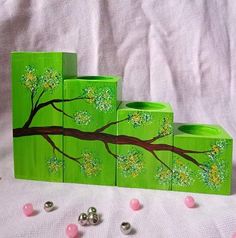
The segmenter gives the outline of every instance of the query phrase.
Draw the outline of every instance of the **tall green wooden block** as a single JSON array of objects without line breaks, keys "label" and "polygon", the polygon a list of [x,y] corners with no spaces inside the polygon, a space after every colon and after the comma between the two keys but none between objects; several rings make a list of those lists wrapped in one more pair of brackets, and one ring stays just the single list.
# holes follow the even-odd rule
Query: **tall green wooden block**
[{"label": "tall green wooden block", "polygon": [[216,125],[188,124],[182,124],[175,124],[173,155],[173,164],[172,189],[178,191],[196,192],[218,194],[230,194],[231,188],[232,158],[232,139],[228,133],[221,127]]},{"label": "tall green wooden block", "polygon": [[81,76],[77,78],[66,79],[64,82],[65,88],[64,113],[64,156],[65,160],[64,177],[64,182],[75,182],[89,184],[111,185],[115,185],[116,160],[112,154],[117,152],[114,137],[116,134],[116,124],[118,101],[119,96],[118,89],[119,81],[117,77],[107,76]]},{"label": "tall green wooden block", "polygon": [[117,171],[117,186],[142,188],[163,189],[171,189],[171,180],[163,182],[160,179],[160,171],[166,168],[171,170],[172,164],[172,152],[171,152],[173,141],[173,134],[172,130],[173,120],[173,114],[171,106],[166,103],[138,102],[123,102],[118,110],[118,117],[117,158],[118,162]]},{"label": "tall green wooden block", "polygon": [[63,88],[63,78],[77,75],[77,63],[76,54],[57,52],[59,53],[37,52],[14,52],[11,54],[12,70],[12,93],[14,149],[14,161],[15,177],[17,178],[52,181],[63,181],[63,121],[62,104],[64,91]]}]

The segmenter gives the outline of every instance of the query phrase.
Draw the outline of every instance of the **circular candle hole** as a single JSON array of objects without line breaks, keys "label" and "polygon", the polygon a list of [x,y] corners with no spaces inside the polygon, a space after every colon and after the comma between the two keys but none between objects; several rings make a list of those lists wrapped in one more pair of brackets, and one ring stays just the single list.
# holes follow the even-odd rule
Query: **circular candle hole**
[{"label": "circular candle hole", "polygon": [[219,134],[219,130],[216,128],[212,126],[198,125],[183,125],[178,128],[178,129],[183,132],[189,134],[198,135],[209,136],[213,135],[217,135]]},{"label": "circular candle hole", "polygon": [[135,109],[146,110],[161,110],[165,108],[166,106],[164,104],[152,102],[133,102],[126,104],[127,107]]}]

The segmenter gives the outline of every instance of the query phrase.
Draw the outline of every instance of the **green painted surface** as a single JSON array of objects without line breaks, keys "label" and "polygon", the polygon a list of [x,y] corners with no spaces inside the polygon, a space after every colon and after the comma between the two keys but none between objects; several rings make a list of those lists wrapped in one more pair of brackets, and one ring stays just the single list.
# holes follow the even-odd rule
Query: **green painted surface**
[{"label": "green painted surface", "polygon": [[[123,135],[138,138],[140,145],[134,145],[131,143],[117,145],[118,156],[117,177],[117,185],[127,187],[147,188],[156,189],[171,189],[171,181],[160,184],[158,172],[163,164],[151,153],[151,149],[146,148],[147,143],[145,141],[158,137],[157,139],[152,142],[147,142],[150,144],[166,144],[172,146],[173,140],[172,126],[173,124],[173,113],[169,104],[163,103],[137,102],[123,102],[118,110],[118,121],[121,121],[118,125],[118,135],[121,136]],[[172,155],[171,151],[153,151],[156,155],[165,165],[171,168],[172,164]],[[125,141],[128,140],[126,137]]]},{"label": "green painted surface", "polygon": [[[74,79],[67,79],[64,81],[65,89],[65,99],[79,98],[69,102],[64,102],[64,127],[76,129],[85,132],[94,132],[100,128],[108,124],[116,121],[117,113],[116,109],[118,104],[117,97],[117,92],[118,78],[109,76],[81,76]],[[74,182],[92,184],[115,185],[116,160],[107,150],[104,143],[98,138],[96,140],[96,135],[92,133],[93,140],[89,140],[90,134],[86,133],[83,139],[76,137],[64,136],[64,153],[78,160],[76,161],[65,156],[64,182]],[[114,124],[103,130],[99,130],[97,138],[104,133],[112,135],[116,135],[116,125]],[[116,144],[108,144],[110,150],[116,153]]]},{"label": "green painted surface", "polygon": [[[200,165],[192,163],[191,161],[185,159],[177,154],[173,153],[173,166],[172,189],[178,191],[182,191],[215,194],[230,194],[231,190],[232,162],[232,139],[224,129],[219,126],[215,125],[189,124],[180,124],[176,123],[175,125],[174,146],[186,150],[193,150],[195,153],[186,153],[196,160]],[[196,153],[201,151],[204,153]]]},{"label": "green painted surface", "polygon": [[[53,109],[52,105],[45,106],[37,110],[37,107],[53,99],[63,99],[63,77],[69,77],[77,74],[76,61],[76,54],[67,53],[25,52],[13,52],[11,55],[12,69],[12,91],[13,125],[15,135],[18,128],[33,131],[30,128],[38,127],[43,128],[49,126],[63,126],[63,116],[60,112]],[[14,135],[14,162],[15,178],[42,180],[51,181],[63,181],[63,156],[55,150],[53,151],[52,147],[42,135],[23,136],[17,137]],[[61,149],[63,146],[63,135],[50,135],[50,139]],[[62,103],[56,103],[58,110],[62,109]],[[31,111],[38,111],[32,116],[32,120],[29,120]]]},{"label": "green painted surface", "polygon": [[173,112],[171,106],[166,103],[138,102],[121,102],[121,80],[112,76],[83,76],[77,77],[77,61],[76,54],[57,52],[13,52],[11,56],[12,66],[12,85],[14,166],[16,178],[51,181],[74,182],[89,184],[114,185],[130,187],[160,189],[193,192],[220,194],[230,194],[231,188],[232,166],[232,138],[220,126],[195,124],[173,124]]}]

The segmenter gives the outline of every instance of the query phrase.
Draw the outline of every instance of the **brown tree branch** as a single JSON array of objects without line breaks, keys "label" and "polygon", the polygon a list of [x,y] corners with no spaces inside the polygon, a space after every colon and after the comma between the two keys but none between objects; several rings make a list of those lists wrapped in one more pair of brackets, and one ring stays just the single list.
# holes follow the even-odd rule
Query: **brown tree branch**
[{"label": "brown tree branch", "polygon": [[110,155],[111,154],[116,160],[118,158],[117,154],[113,153],[110,149],[108,143],[104,143],[107,151]]},{"label": "brown tree branch", "polygon": [[81,158],[76,158],[69,155],[64,152],[58,147],[56,145],[53,141],[48,135],[44,134],[41,136],[43,136],[52,147],[52,148],[56,150],[64,156],[71,160],[75,161],[77,163],[81,166],[83,167],[84,166],[80,163],[79,159]]},{"label": "brown tree branch", "polygon": [[32,110],[28,119],[23,126],[23,128],[28,128],[30,125],[34,117],[39,110],[49,105],[51,105],[55,103],[68,102],[74,101],[77,100],[82,100],[87,98],[83,97],[75,97],[77,98],[67,99],[54,99],[38,104],[37,107],[36,107]]},{"label": "brown tree branch", "polygon": [[36,108],[41,98],[45,92],[45,90],[43,90],[39,96],[35,104],[35,106]]},{"label": "brown tree branch", "polygon": [[59,112],[60,112],[64,115],[72,119],[73,119],[73,117],[66,113],[62,110],[58,108],[53,104],[55,103],[52,103],[51,106],[56,110]]},{"label": "brown tree branch", "polygon": [[152,138],[153,139],[146,140],[146,142],[151,143],[155,142],[157,140],[166,136],[170,135],[171,134],[165,135],[160,135],[162,134],[158,135]]},{"label": "brown tree branch", "polygon": [[100,128],[95,130],[95,132],[101,132],[113,125],[116,125],[117,124],[125,121],[129,119],[127,118],[117,121],[111,122],[105,125]]},{"label": "brown tree branch", "polygon": [[150,153],[162,164],[169,170],[171,171],[171,174],[173,172],[171,168],[165,163],[160,159],[159,158],[155,153],[154,151]]},{"label": "brown tree branch", "polygon": [[[135,145],[140,147],[152,153],[155,151],[170,151],[193,163],[200,168],[203,169],[204,165],[200,163],[195,159],[186,153],[193,153],[193,151],[186,150],[173,146],[166,144],[151,144],[145,141],[135,137],[123,135],[113,135],[101,132],[87,132],[81,131],[77,129],[71,128],[65,128],[57,126],[49,126],[47,127],[39,127],[23,128],[19,128],[13,129],[13,133],[14,137],[28,136],[35,135],[62,135],[72,137],[83,140],[94,141],[98,140],[105,144],[109,144],[109,143],[113,144],[124,145]],[[195,151],[195,153],[203,153],[202,152]]]}]

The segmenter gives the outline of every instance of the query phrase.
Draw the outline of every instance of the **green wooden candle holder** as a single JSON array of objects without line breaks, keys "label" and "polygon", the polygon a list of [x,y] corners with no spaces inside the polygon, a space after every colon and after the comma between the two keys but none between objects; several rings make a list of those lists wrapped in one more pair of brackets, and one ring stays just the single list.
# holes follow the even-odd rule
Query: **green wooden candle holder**
[{"label": "green wooden candle holder", "polygon": [[[117,186],[144,188],[161,189],[171,189],[171,180],[164,183],[159,182],[158,172],[163,165],[166,168],[171,168],[172,164],[172,152],[173,136],[172,132],[173,118],[173,112],[170,105],[166,103],[140,102],[123,102],[118,110],[118,117],[117,121],[119,122],[117,128],[118,133],[117,144],[117,158],[118,162],[117,171]],[[160,144],[164,145],[163,149]]]},{"label": "green wooden candle holder", "polygon": [[185,124],[177,123],[174,127],[174,143],[173,164],[172,189],[176,191],[182,191],[206,193],[221,194],[230,194],[231,190],[232,162],[232,139],[228,133],[221,127],[216,125],[190,124]]},{"label": "green wooden candle holder", "polygon": [[14,166],[16,178],[41,180],[52,181],[63,181],[63,157],[62,153],[56,153],[63,148],[63,114],[59,111],[63,110],[63,78],[73,76],[77,74],[77,61],[76,54],[70,53],[55,52],[50,53],[44,52],[14,52],[11,54],[12,70],[12,95],[14,139],[13,138],[14,154]]},{"label": "green wooden candle holder", "polygon": [[16,178],[67,182],[75,182],[89,184],[115,185],[127,187],[160,189],[180,191],[222,194],[230,194],[232,171],[232,139],[223,128],[214,125],[184,124],[173,123],[173,112],[170,104],[155,102],[120,102],[121,82],[118,77],[110,76],[76,76],[77,66],[76,54],[57,52],[13,52],[11,56],[12,66],[13,125],[14,167]]},{"label": "green wooden candle holder", "polygon": [[[117,94],[118,90],[119,78],[111,76],[80,76],[76,78],[66,79],[64,82],[64,153],[65,160],[64,177],[64,182],[75,182],[92,184],[115,185],[116,173],[116,159],[109,152],[110,150],[116,153],[116,147],[115,143],[111,144],[107,143],[110,142],[102,137],[105,134],[111,137],[111,138],[116,135],[116,124],[118,101],[119,96]],[[72,129],[76,130],[73,134]]]}]

